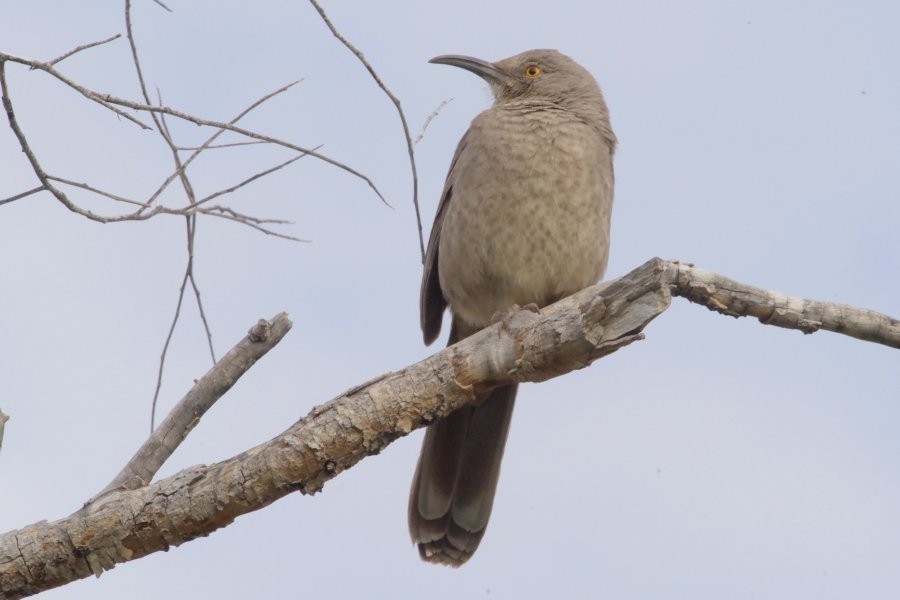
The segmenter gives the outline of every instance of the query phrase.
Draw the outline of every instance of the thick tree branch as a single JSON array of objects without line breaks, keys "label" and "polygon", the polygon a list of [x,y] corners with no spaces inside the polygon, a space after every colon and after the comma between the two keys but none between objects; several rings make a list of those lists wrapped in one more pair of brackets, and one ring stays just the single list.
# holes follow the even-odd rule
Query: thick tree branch
[{"label": "thick tree branch", "polygon": [[897,319],[855,308],[792,298],[747,286],[685,264],[653,259],[620,279],[592,286],[537,313],[525,310],[403,370],[382,375],[315,409],[278,437],[219,464],[192,467],[166,479],[135,490],[110,492],[67,518],[50,523],[40,522],[0,536],[0,598],[20,598],[104,571],[120,564],[206,535],[231,523],[238,516],[262,508],[293,491],[309,494],[320,491],[324,483],[395,440],[473,401],[481,392],[510,382],[541,381],[587,366],[595,360],[641,338],[643,328],[667,308],[674,292],[725,314],[756,316],[763,322],[808,331],[825,328],[896,347],[900,329]]},{"label": "thick tree branch", "polygon": [[661,284],[658,270],[652,265],[629,277],[601,287],[590,288],[551,307],[542,316],[524,311],[402,371],[384,375],[312,410],[308,416],[274,439],[233,458],[211,466],[196,466],[138,490],[111,492],[71,516],[53,523],[41,522],[0,536],[0,597],[21,598],[107,569],[207,534],[232,522],[236,517],[261,508],[291,492],[316,493],[326,481],[370,455],[376,454],[392,441],[472,401],[478,390],[513,381],[540,381],[582,366],[640,338],[639,330],[667,307],[670,298],[667,286]]}]

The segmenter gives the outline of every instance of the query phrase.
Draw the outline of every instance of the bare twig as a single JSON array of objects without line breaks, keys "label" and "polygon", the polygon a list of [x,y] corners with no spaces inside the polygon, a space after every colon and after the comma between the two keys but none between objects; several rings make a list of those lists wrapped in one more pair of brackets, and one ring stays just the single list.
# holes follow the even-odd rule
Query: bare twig
[{"label": "bare twig", "polygon": [[428,127],[434,118],[436,118],[443,109],[445,107],[452,101],[452,97],[442,101],[438,106],[425,120],[419,134],[417,136],[414,141],[414,145],[417,145],[423,138]]},{"label": "bare twig", "polygon": [[[206,336],[208,348],[212,362],[216,363],[216,356],[214,348],[211,328],[209,324],[204,306],[202,302],[201,293],[193,272],[193,253],[191,259],[191,272],[190,281],[197,305],[199,314]],[[193,223],[194,227],[197,224]]]},{"label": "bare twig", "polygon": [[101,45],[115,40],[121,37],[121,34],[117,34],[103,40],[81,45],[46,63],[48,66],[53,66],[80,51]]},{"label": "bare twig", "polygon": [[15,115],[11,99],[9,95],[7,80],[5,71],[6,61],[0,58],[0,93],[2,93],[2,101],[10,127],[19,142],[23,152],[30,163],[35,174],[41,183],[43,188],[49,191],[65,206],[70,210],[95,221],[108,222],[127,219],[123,217],[102,217],[90,211],[77,206],[69,200],[66,194],[52,184],[49,176],[42,168],[30,146],[26,137],[19,125]]},{"label": "bare twig", "polygon": [[179,319],[185,291],[188,281],[191,262],[189,261],[184,273],[182,282],[180,286],[174,313],[160,356],[156,383],[151,405],[150,431],[153,432],[155,427],[155,417],[157,404],[161,388],[168,348],[173,336]]},{"label": "bare twig", "polygon": [[62,183],[88,191],[111,199],[120,202],[143,207],[148,207],[145,203],[113,194],[92,186],[86,183],[80,183],[60,177],[51,175],[47,175],[47,179]]},{"label": "bare twig", "polygon": [[260,319],[256,325],[250,329],[247,335],[222,357],[193,387],[179,402],[120,472],[97,496],[116,489],[135,489],[149,484],[160,468],[196,425],[202,417],[237,381],[246,372],[287,334],[292,324],[285,313],[280,313],[270,321]]},{"label": "bare twig", "polygon": [[268,175],[287,166],[300,159],[308,155],[300,154],[275,166],[257,173],[228,188],[223,189],[213,193],[197,201],[197,205],[203,204],[225,194],[232,193],[238,189],[260,178]]},{"label": "bare twig", "polygon": [[71,203],[63,192],[51,184],[49,178],[38,161],[17,121],[9,93],[5,69],[7,61],[0,59],[0,95],[10,128],[18,140],[23,152],[30,163],[43,188],[49,191],[69,209],[97,221],[100,217]]},{"label": "bare twig", "polygon": [[46,190],[46,187],[42,185],[27,191],[8,197],[4,199],[0,199],[0,206],[23,198],[36,193]]},{"label": "bare twig", "polygon": [[330,20],[324,10],[316,0],[309,0],[327,26],[335,37],[354,54],[370,74],[377,84],[389,98],[395,106],[401,121],[406,142],[413,182],[413,201],[417,223],[421,257],[423,264],[425,259],[425,250],[422,223],[418,199],[418,182],[414,151],[414,145],[411,138],[407,121],[399,100],[387,87],[361,52],[339,32]]},{"label": "bare twig", "polygon": [[[164,120],[164,115],[150,113],[158,132],[169,148],[176,166],[176,174],[179,176],[190,204],[194,205],[193,189],[181,164],[177,148],[172,139]],[[132,60],[138,80],[140,90],[146,104],[152,104],[143,74],[133,30],[131,18],[131,0],[125,0],[125,18],[127,37],[132,56]],[[162,100],[158,89],[158,104],[162,106]],[[148,207],[153,201],[153,197],[145,203]]]},{"label": "bare twig", "polygon": [[0,92],[4,109],[11,129],[18,140],[24,154],[31,164],[32,169],[42,184],[41,188],[48,191],[69,210],[96,222],[109,223],[146,220],[160,214],[184,216],[203,214],[231,220],[251,227],[267,234],[291,240],[302,241],[294,237],[278,233],[259,226],[261,224],[287,224],[287,221],[271,219],[258,219],[233,211],[226,210],[218,206],[199,207],[191,206],[176,209],[162,206],[155,206],[146,211],[112,216],[104,216],[80,207],[70,200],[66,194],[51,182],[56,180],[101,194],[116,200],[133,204],[143,207],[144,203],[123,198],[97,189],[87,185],[49,175],[43,169],[18,123],[9,94],[5,71],[6,61],[0,59]]},{"label": "bare twig", "polygon": [[301,242],[309,242],[310,240],[300,238],[282,233],[260,226],[264,224],[290,225],[294,222],[278,219],[262,219],[242,214],[229,207],[215,205],[203,209],[203,214],[211,214],[227,220],[233,220],[240,223],[245,226],[255,229],[267,235],[290,241]]},{"label": "bare twig", "polygon": [[214,149],[219,149],[236,147],[254,145],[260,145],[267,144],[267,142],[257,141],[248,141],[246,142],[237,142],[218,144],[211,144],[204,146],[178,146],[178,151],[191,151],[198,150],[202,148],[207,150]]},{"label": "bare twig", "polygon": [[153,0],[155,3],[164,9],[169,12],[173,12],[171,8],[170,8],[160,0]]}]

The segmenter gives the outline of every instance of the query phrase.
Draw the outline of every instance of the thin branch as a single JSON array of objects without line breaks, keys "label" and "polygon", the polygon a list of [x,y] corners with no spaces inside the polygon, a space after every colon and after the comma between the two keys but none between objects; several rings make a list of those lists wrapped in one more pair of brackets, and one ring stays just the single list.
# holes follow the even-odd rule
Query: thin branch
[{"label": "thin branch", "polygon": [[213,341],[212,331],[208,321],[202,300],[200,290],[193,272],[193,256],[192,258],[190,282],[198,309],[199,314],[206,336],[207,343],[210,354],[211,361],[215,364],[216,360],[216,356]]},{"label": "thin branch", "polygon": [[170,8],[160,0],[153,0],[155,3],[164,9],[169,12],[173,12],[171,8]]},{"label": "thin branch", "polygon": [[419,134],[418,134],[413,143],[416,145],[423,139],[427,129],[433,119],[437,117],[439,113],[454,99],[450,98],[442,101],[438,106],[425,120]]},{"label": "thin branch", "polygon": [[23,198],[36,193],[44,191],[48,188],[42,185],[27,191],[8,197],[4,199],[0,199],[0,206]]},{"label": "thin branch", "polygon": [[163,106],[150,106],[107,95],[105,98],[110,102],[137,110],[166,114],[198,125],[230,131],[249,138],[267,142],[310,155],[349,173],[364,181],[385,204],[389,205],[384,197],[371,179],[358,171],[341,162],[307,148],[227,123],[205,119],[191,115]]},{"label": "thin branch", "polygon": [[180,151],[192,151],[201,149],[201,148],[206,150],[228,148],[253,145],[260,145],[267,144],[267,142],[257,141],[249,141],[245,142],[238,142],[218,144],[211,144],[203,146],[179,146],[176,148]]},{"label": "thin branch", "polygon": [[52,184],[49,176],[43,169],[31,148],[25,135],[17,121],[9,93],[5,69],[7,61],[0,59],[0,94],[10,127],[19,142],[23,152],[30,163],[35,174],[41,183],[43,188],[49,191],[65,206],[71,211],[96,221],[103,222],[111,222],[121,220],[134,220],[124,217],[102,217],[88,210],[79,207],[69,200],[66,194]]},{"label": "thin branch", "polygon": [[[127,37],[132,56],[132,62],[135,68],[139,83],[140,89],[146,103],[151,105],[151,102],[140,63],[135,40],[133,33],[133,29],[131,19],[131,0],[125,0],[125,20]],[[155,120],[156,115],[151,115]]]},{"label": "thin branch", "polygon": [[[0,93],[9,124],[34,172],[42,184],[42,188],[48,191],[69,210],[96,222],[108,223],[145,220],[159,214],[186,216],[201,214],[215,216],[244,224],[267,234],[291,240],[302,241],[297,238],[275,232],[259,227],[259,223],[278,224],[286,224],[289,222],[273,219],[259,219],[217,206],[203,207],[188,207],[177,209],[160,206],[156,206],[145,212],[138,212],[114,216],[102,216],[74,204],[62,190],[52,184],[54,179],[125,202],[130,201],[92,187],[48,175],[38,161],[17,121],[9,95],[5,70],[6,61],[0,60]],[[132,200],[129,202],[143,207],[143,203]]]},{"label": "thin branch", "polygon": [[97,496],[101,496],[113,490],[129,490],[148,485],[161,467],[209,409],[261,358],[285,336],[293,325],[285,313],[279,313],[270,322],[260,318],[257,324],[202,377],[171,411],[118,474]]},{"label": "thin branch", "polygon": [[47,177],[50,180],[62,183],[88,191],[111,199],[120,202],[138,206],[141,207],[148,207],[146,203],[119,196],[92,186],[86,183],[81,183],[48,174]]},{"label": "thin branch", "polygon": [[[116,97],[95,92],[77,83],[63,75],[49,64],[0,52],[0,62],[13,62],[46,72],[90,100],[97,103],[121,117],[133,123],[146,130],[152,129],[150,127],[131,115],[112,105],[121,103],[111,101]],[[127,108],[134,108],[132,105]]]},{"label": "thin branch", "polygon": [[294,222],[278,219],[264,219],[253,217],[239,213],[232,208],[216,205],[202,208],[201,213],[216,216],[228,220],[233,220],[240,223],[245,226],[255,229],[267,235],[291,241],[300,242],[309,242],[310,240],[299,238],[278,232],[261,226],[266,224],[290,225]]},{"label": "thin branch", "polygon": [[50,66],[53,66],[80,51],[108,43],[121,37],[121,34],[117,34],[103,40],[90,43],[79,46],[48,62],[46,64]]},{"label": "thin branch", "polygon": [[671,261],[666,264],[674,295],[682,296],[693,302],[725,315],[736,317],[748,316],[755,317],[763,324],[798,330],[809,335],[821,329],[900,349],[900,321],[884,314],[847,305],[804,299],[754,287],[685,263]]},{"label": "thin branch", "polygon": [[324,10],[316,0],[309,0],[327,26],[335,37],[356,56],[378,85],[389,98],[396,108],[402,125],[407,147],[413,182],[413,202],[416,216],[420,246],[421,260],[424,265],[425,251],[422,222],[418,200],[418,180],[414,152],[414,145],[411,138],[408,124],[399,100],[387,87],[361,52],[339,32],[330,20]]},{"label": "thin branch", "polygon": [[[212,363],[216,364],[216,356],[212,336],[212,332],[205,311],[201,296],[200,290],[194,274],[194,246],[197,222],[195,214],[187,218],[188,231],[187,229],[188,257],[187,271],[189,280],[204,330]],[[191,197],[192,204],[196,204]]]},{"label": "thin branch", "polygon": [[306,154],[300,154],[268,169],[259,172],[249,177],[234,185],[210,194],[197,201],[196,205],[201,205],[210,201],[220,196],[231,193],[252,182],[260,178],[268,175],[289,165],[306,156]]},{"label": "thin branch", "polygon": [[170,344],[178,321],[180,316],[180,312],[183,302],[184,294],[188,280],[188,270],[186,269],[177,298],[176,306],[169,330],[165,339],[163,348],[160,355],[157,377],[153,398],[152,397],[151,409],[150,432],[153,433],[155,426],[155,417],[158,399],[161,388],[164,370],[169,344]]},{"label": "thin branch", "polygon": [[[177,148],[172,139],[163,115],[151,113],[151,117],[156,125],[157,130],[169,148],[176,166],[176,172],[180,179],[190,204],[194,204],[193,189],[181,164]],[[133,30],[131,18],[131,0],[125,0],[125,19],[127,36],[134,66],[142,96],[147,104],[152,104],[143,74]],[[157,90],[158,104],[162,105],[161,93]],[[146,202],[147,207],[154,202],[152,198]]]},{"label": "thin branch", "polygon": [[99,217],[90,211],[81,209],[69,201],[66,195],[60,190],[51,184],[46,172],[42,168],[30,146],[24,133],[18,124],[12,102],[9,94],[5,68],[7,64],[5,60],[0,59],[0,96],[10,127],[20,144],[21,149],[30,163],[43,188],[49,191],[68,208],[85,216],[95,219]]}]

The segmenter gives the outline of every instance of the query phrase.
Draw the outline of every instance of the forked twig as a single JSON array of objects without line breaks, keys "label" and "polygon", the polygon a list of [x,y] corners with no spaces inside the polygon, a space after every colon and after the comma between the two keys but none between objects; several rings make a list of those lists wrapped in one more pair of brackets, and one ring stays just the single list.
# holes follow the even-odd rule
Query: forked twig
[{"label": "forked twig", "polygon": [[[52,67],[44,63],[0,52],[0,63],[11,62],[35,68],[46,72],[59,80],[89,99],[101,105],[142,128],[148,130],[152,128],[117,107],[129,108],[136,111],[169,115],[194,124],[219,129],[224,129],[252,139],[270,143],[300,152],[304,152],[315,158],[338,168],[364,181],[382,202],[390,206],[372,179],[346,164],[307,148],[274,137],[261,134],[248,129],[225,123],[199,117],[167,107],[132,101],[109,94],[101,94],[78,84],[60,73]],[[97,215],[84,210],[83,215],[96,220]]]},{"label": "forked twig", "polygon": [[[173,173],[169,175],[150,197],[147,202],[151,205],[176,177],[179,177],[186,167],[194,161],[203,151],[207,150],[214,141],[228,129],[220,128],[214,133],[200,146],[194,150]],[[253,110],[268,100],[279,94],[285,92],[295,85],[302,81],[302,79],[287,84],[263,96],[255,101],[236,115],[227,125],[233,125]],[[245,142],[248,143],[267,143],[262,141],[256,142]],[[318,145],[313,152],[322,146]],[[304,151],[304,155],[309,153]]]}]

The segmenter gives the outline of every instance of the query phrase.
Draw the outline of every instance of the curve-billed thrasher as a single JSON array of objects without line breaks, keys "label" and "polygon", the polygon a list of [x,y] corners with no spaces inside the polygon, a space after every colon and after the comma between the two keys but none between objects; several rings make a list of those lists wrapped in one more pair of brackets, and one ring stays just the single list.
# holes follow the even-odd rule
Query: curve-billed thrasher
[{"label": "curve-billed thrasher", "polygon": [[[612,159],[616,143],[603,96],[594,78],[582,67],[556,50],[533,50],[493,63],[465,56],[439,56],[429,62],[458,66],[483,77],[490,85],[495,98],[493,107],[477,116],[461,140],[452,161],[427,248],[421,292],[421,324],[426,345],[439,335],[443,311],[448,303],[453,317],[448,345],[473,334],[516,305],[545,306],[598,281],[606,268],[614,181]],[[480,542],[490,516],[516,392],[514,385],[495,389],[476,407],[466,407],[428,427],[413,482],[409,508],[409,530],[424,560],[458,567],[471,557]]]}]

